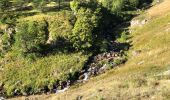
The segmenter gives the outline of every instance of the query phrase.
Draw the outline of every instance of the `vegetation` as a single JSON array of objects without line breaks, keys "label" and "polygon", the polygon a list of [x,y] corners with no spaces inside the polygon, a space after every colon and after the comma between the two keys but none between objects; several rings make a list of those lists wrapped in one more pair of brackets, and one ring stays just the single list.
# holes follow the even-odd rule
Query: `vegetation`
[{"label": "vegetation", "polygon": [[[118,59],[105,61],[108,63],[115,63],[117,66],[125,62],[126,56],[125,52],[129,49],[128,34],[128,30],[121,27],[116,28],[119,25],[129,21],[134,15],[133,11],[146,6],[141,6],[148,4],[152,1],[144,0],[98,0],[74,0],[70,2],[69,0],[23,0],[1,0],[0,3],[0,23],[0,68],[4,69],[0,72],[0,77],[3,84],[3,92],[6,96],[27,95],[42,93],[53,92],[54,89],[64,89],[61,86],[63,82],[70,81],[74,81],[78,78],[78,74],[87,68],[87,64],[91,62],[91,58],[97,54],[109,51],[118,52],[122,55]],[[102,65],[104,65],[102,61]],[[111,68],[113,68],[110,64]]]},{"label": "vegetation", "polygon": [[[141,99],[141,100],[146,99],[152,99],[167,100],[170,98],[169,93],[170,89],[169,76],[169,71],[170,65],[169,61],[170,55],[169,47],[170,43],[169,39],[170,37],[169,23],[170,19],[170,0],[164,0],[163,2],[153,7],[148,9],[145,13],[136,17],[135,16],[135,20],[140,20],[147,19],[149,20],[145,25],[137,27],[131,27],[132,32],[131,34],[132,38],[131,39],[133,47],[128,51],[128,56],[129,54],[128,60],[125,64],[118,67],[102,75],[96,77],[88,81],[86,84],[80,85],[79,84],[73,87],[65,93],[50,95],[32,96],[29,98],[35,99],[39,98],[42,100],[49,100],[54,99],[59,100],[63,99],[65,100],[69,98],[70,100],[74,100],[78,98],[94,100],[102,99],[106,100],[113,99],[127,99],[127,98],[136,100]],[[137,55],[132,53],[141,50]],[[20,97],[15,100],[21,99]]]},{"label": "vegetation", "polygon": [[18,50],[16,51],[21,52],[21,54],[33,53],[40,52],[42,48],[41,47],[46,43],[48,36],[46,32],[47,25],[45,21],[40,22],[42,23],[34,22],[29,21],[31,22],[22,21],[24,22],[20,22],[17,26],[17,30],[18,30],[16,33],[15,38],[16,42],[15,40],[15,45],[14,47]]},{"label": "vegetation", "polygon": [[16,59],[7,63],[9,64],[3,64],[0,66],[4,66],[5,69],[3,73],[3,80],[5,83],[4,87],[6,90],[8,96],[19,95],[27,95],[35,93],[40,93],[45,92],[52,91],[54,84],[59,85],[61,85],[58,83],[65,81],[76,78],[75,77],[75,74],[81,70],[82,70],[83,66],[87,60],[88,56],[80,54],[81,53],[73,53],[71,54],[57,54],[41,58],[39,58],[35,61],[31,62],[27,60],[23,59],[18,59],[14,58],[12,59]]},{"label": "vegetation", "polygon": [[[79,5],[78,1],[74,1],[72,2],[73,6],[72,8],[74,12],[75,14],[76,12],[76,19],[77,19],[75,23],[74,27],[72,31],[72,35],[70,36],[71,40],[73,43],[73,47],[77,50],[87,50],[93,46],[95,39],[97,35],[94,30],[99,26],[99,22],[101,18],[101,9],[97,4],[97,2],[82,3],[82,5],[85,5],[83,6]],[[77,9],[78,8],[80,9]]]}]

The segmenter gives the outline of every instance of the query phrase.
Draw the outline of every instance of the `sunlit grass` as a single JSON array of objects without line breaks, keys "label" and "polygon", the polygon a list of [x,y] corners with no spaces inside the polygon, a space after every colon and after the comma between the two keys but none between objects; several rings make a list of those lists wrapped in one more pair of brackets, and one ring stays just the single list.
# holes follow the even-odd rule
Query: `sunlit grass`
[{"label": "sunlit grass", "polygon": [[[157,15],[155,19],[150,20],[147,24],[142,27],[137,27],[135,33],[132,33],[132,45],[133,45],[129,51],[129,58],[126,64],[118,67],[100,76],[94,78],[85,84],[77,88],[74,88],[65,93],[57,95],[53,95],[48,99],[51,100],[57,100],[55,99],[62,100],[60,99],[68,100],[77,99],[75,98],[81,97],[86,100],[105,99],[103,100],[118,99],[147,99],[147,100],[151,98],[155,100],[169,99],[170,98],[169,93],[170,89],[169,88],[170,84],[168,80],[166,80],[170,78],[168,77],[163,77],[165,76],[157,77],[156,76],[156,75],[168,70],[169,70],[170,66],[169,57],[170,59],[170,49],[169,44],[170,46],[170,32],[168,29],[170,28],[169,24],[170,20],[170,14],[166,13],[163,13],[163,15]],[[134,55],[131,53],[137,50],[141,50],[140,54]],[[45,95],[44,98],[46,97]]]}]

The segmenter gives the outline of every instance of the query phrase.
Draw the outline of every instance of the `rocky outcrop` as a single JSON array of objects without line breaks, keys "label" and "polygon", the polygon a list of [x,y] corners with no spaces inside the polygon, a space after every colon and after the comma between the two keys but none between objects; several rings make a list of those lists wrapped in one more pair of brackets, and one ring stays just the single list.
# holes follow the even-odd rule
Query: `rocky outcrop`
[{"label": "rocky outcrop", "polygon": [[[91,63],[87,65],[87,69],[81,72],[80,73],[79,77],[78,82],[83,82],[88,80],[91,76],[95,76],[106,72],[106,71],[119,65],[120,64],[124,63],[127,60],[121,56],[123,56],[122,54],[118,52],[110,51],[111,52],[107,52],[100,54],[99,54],[93,57],[93,59]],[[117,61],[119,60],[119,62],[115,62]]]}]

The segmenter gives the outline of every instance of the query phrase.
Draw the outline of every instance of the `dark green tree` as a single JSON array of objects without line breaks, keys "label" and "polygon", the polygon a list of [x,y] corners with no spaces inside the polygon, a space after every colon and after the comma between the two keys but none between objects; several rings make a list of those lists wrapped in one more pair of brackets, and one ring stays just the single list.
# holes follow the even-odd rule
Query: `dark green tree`
[{"label": "dark green tree", "polygon": [[[101,17],[100,14],[101,8],[97,6],[97,3],[95,2],[90,2],[74,0],[75,1],[71,2],[71,7],[75,14],[76,14],[76,18],[77,18],[76,22],[72,31],[72,35],[71,35],[70,39],[73,44],[73,47],[77,50],[81,50],[83,51],[88,50],[88,49],[93,47],[94,41],[96,38],[95,28],[97,28]],[[82,6],[83,5],[85,6]]]}]

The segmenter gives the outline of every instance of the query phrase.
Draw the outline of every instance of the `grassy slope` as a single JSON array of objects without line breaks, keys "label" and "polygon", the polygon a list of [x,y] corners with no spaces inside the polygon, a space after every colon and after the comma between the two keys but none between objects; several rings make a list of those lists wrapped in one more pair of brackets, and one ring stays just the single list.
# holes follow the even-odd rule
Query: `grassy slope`
[{"label": "grassy slope", "polygon": [[[170,99],[170,81],[168,80],[170,77],[166,76],[162,76],[158,77],[154,76],[162,72],[169,70],[170,66],[169,57],[170,59],[170,46],[169,48],[170,42],[170,13],[167,12],[170,11],[170,0],[164,0],[166,1],[148,10],[147,17],[150,19],[148,23],[142,27],[136,28],[132,35],[132,46],[129,52],[129,59],[127,63],[100,76],[94,78],[82,85],[75,88],[75,86],[71,89],[65,92],[60,94],[33,96],[29,97],[30,99],[51,100],[71,100],[80,97],[84,100],[95,100],[93,99],[101,100],[105,99],[107,100],[114,99],[132,100],[130,99],[137,100],[135,99],[149,100],[147,99],[155,100]],[[131,54],[136,50],[142,50],[138,55],[134,56]],[[21,98],[16,98],[16,100],[24,99],[26,97],[19,97]]]}]

